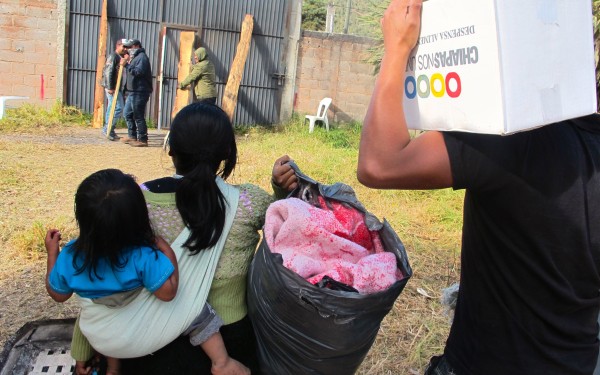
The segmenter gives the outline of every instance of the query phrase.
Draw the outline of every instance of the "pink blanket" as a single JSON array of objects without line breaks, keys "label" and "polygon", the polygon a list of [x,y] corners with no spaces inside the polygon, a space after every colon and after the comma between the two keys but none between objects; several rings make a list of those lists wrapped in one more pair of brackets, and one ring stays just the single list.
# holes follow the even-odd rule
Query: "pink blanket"
[{"label": "pink blanket", "polygon": [[324,200],[320,197],[320,204],[324,209],[317,208],[297,198],[291,198],[275,202],[267,210],[265,222],[265,238],[272,252],[281,254],[283,258],[283,265],[301,276],[311,283],[316,284],[326,275],[338,281],[353,287],[363,294],[373,293],[385,290],[403,276],[397,268],[395,255],[384,250],[377,232],[368,230],[362,213],[335,201],[328,202],[333,209],[327,208]]}]

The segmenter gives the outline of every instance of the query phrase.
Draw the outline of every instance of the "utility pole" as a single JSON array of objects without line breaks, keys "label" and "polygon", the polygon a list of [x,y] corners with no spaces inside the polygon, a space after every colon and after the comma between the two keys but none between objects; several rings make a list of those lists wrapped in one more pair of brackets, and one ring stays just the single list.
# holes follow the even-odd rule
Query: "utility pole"
[{"label": "utility pole", "polygon": [[343,32],[344,34],[348,34],[349,25],[351,9],[351,0],[347,0],[346,10],[344,27]]},{"label": "utility pole", "polygon": [[333,33],[334,28],[335,10],[335,5],[333,1],[330,1],[327,6],[326,25],[326,30],[324,30],[328,33]]}]

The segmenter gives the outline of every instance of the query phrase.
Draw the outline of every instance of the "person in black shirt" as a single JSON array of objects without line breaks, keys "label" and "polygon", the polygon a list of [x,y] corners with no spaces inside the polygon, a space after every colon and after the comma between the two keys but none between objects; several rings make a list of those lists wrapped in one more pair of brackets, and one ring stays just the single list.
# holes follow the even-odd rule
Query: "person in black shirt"
[{"label": "person in black shirt", "polygon": [[484,375],[589,374],[593,372],[598,354],[598,316],[600,304],[600,117],[596,114],[553,124],[508,136],[429,131],[411,140],[407,127],[403,107],[404,72],[408,57],[418,40],[422,0],[393,0],[382,20],[385,52],[361,135],[357,175],[360,182],[369,187],[383,189],[431,189],[444,188],[465,189],[463,234],[461,257],[461,282],[455,316],[443,355],[432,359],[426,374]]}]

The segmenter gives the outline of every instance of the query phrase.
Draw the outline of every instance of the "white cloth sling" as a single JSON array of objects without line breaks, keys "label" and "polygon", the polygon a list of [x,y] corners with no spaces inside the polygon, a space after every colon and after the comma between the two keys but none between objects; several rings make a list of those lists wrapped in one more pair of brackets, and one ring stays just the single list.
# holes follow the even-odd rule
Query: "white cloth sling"
[{"label": "white cloth sling", "polygon": [[189,235],[189,231],[186,227],[171,245],[177,257],[179,270],[179,284],[176,296],[171,302],[161,301],[145,288],[130,304],[117,308],[110,308],[86,298],[79,298],[82,308],[80,316],[80,328],[94,349],[105,355],[120,358],[132,358],[147,355],[165,346],[183,333],[200,313],[205,304],[218,262],[236,213],[239,199],[239,190],[217,177],[216,181],[227,202],[225,225],[219,240],[215,246],[192,256],[188,250],[182,247]]}]

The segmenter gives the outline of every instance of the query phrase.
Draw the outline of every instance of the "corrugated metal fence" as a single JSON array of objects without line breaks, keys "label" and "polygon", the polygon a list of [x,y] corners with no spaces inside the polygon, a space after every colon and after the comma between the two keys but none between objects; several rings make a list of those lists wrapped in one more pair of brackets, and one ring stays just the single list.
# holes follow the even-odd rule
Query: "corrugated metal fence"
[{"label": "corrugated metal fence", "polygon": [[[108,0],[108,18],[109,26],[107,53],[113,50],[116,40],[120,38],[135,38],[141,41],[151,62],[154,79],[154,92],[147,107],[147,117],[163,127],[168,127],[177,84],[177,69],[179,58],[179,37],[182,30],[194,30],[197,34],[197,46],[204,46],[216,68],[218,96],[220,101],[239,39],[241,24],[246,13],[254,16],[254,27],[251,47],[240,88],[234,120],[236,124],[272,124],[278,122],[281,103],[281,82],[278,78],[284,73],[283,52],[286,46],[290,8],[290,0],[132,0],[128,1]],[[67,103],[91,112],[93,107],[98,38],[102,0],[70,0],[68,55]],[[163,78],[161,86],[155,78],[162,68]],[[165,35],[161,38],[164,29]]]}]

